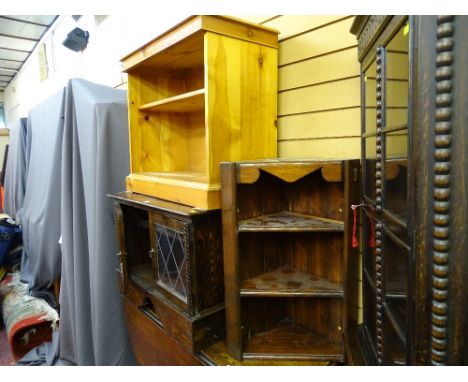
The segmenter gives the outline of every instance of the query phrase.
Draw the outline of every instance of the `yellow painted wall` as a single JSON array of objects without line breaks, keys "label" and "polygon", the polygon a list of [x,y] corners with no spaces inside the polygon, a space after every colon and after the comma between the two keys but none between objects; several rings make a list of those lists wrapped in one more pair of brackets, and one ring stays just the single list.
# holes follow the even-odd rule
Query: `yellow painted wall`
[{"label": "yellow painted wall", "polygon": [[353,16],[300,15],[270,16],[249,16],[241,15],[238,17],[279,30],[278,115],[278,156],[288,158],[360,158],[360,84],[356,37],[349,32]]}]

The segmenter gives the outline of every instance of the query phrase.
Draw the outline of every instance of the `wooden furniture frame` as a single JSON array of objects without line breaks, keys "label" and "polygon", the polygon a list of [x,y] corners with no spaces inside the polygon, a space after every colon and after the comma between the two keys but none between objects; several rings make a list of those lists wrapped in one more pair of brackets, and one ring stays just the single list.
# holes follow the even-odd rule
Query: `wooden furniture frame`
[{"label": "wooden furniture frame", "polygon": [[342,336],[350,321],[357,322],[350,313],[348,269],[357,268],[357,249],[351,249],[352,215],[350,205],[358,203],[359,161],[310,161],[266,160],[250,162],[227,162],[221,164],[222,204],[226,306],[227,346],[229,352],[235,359],[270,359],[332,361],[343,362],[345,358]]},{"label": "wooden furniture frame", "polygon": [[[466,136],[468,95],[466,63],[468,58],[468,16],[361,16],[356,18],[351,31],[357,35],[362,84],[362,202],[366,205],[362,221],[364,233],[363,248],[363,325],[350,330],[348,337],[350,359],[352,364],[405,365],[459,365],[468,363],[468,329],[462,325],[468,319],[467,287],[468,278],[466,204],[464,180],[467,176]],[[396,50],[391,45],[404,36],[407,41]],[[403,60],[406,66],[404,78],[395,75],[400,71]],[[392,158],[394,147],[405,148]],[[371,246],[368,239],[374,229],[375,240]],[[373,87],[365,80],[375,77]],[[396,119],[397,108],[401,112]]]},{"label": "wooden furniture frame", "polygon": [[277,149],[277,61],[278,31],[232,18],[219,16],[192,16],[123,59],[123,70],[128,73],[128,94],[131,174],[126,178],[127,190],[192,206],[202,209],[220,209],[220,194],[219,163],[223,161],[276,157]]},{"label": "wooden furniture frame", "polygon": [[[211,341],[222,337],[225,329],[221,223],[220,210],[202,211],[186,206],[130,192],[122,192],[113,196],[119,247],[119,270],[120,288],[124,303],[130,339],[138,362],[143,365],[172,365],[197,363],[194,353]],[[159,344],[160,336],[164,337],[165,345]],[[168,346],[175,348],[173,358]]]}]

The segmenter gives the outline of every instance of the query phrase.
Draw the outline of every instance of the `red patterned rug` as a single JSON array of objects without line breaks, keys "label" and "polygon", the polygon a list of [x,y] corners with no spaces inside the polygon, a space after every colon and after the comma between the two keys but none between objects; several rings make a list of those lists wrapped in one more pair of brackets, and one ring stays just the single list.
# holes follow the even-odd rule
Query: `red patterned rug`
[{"label": "red patterned rug", "polygon": [[32,297],[27,294],[27,285],[19,281],[19,273],[8,274],[0,284],[0,297],[2,298],[3,320],[5,324],[7,337],[13,357],[17,360],[21,358],[25,355],[32,349],[45,341],[50,341],[53,330],[57,329],[59,319],[57,311],[49,306],[45,300],[38,298]]}]

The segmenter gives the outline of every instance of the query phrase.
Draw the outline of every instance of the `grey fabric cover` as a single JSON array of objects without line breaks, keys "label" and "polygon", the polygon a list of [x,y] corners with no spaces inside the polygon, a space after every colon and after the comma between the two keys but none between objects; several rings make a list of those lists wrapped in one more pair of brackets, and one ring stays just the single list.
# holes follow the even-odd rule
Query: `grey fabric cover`
[{"label": "grey fabric cover", "polygon": [[29,283],[29,295],[43,298],[56,308],[56,302],[52,290],[54,281],[60,279],[61,267],[61,255],[58,241],[60,237],[60,200],[62,152],[63,120],[63,109],[64,89],[61,90],[28,113],[29,127],[28,135],[31,134],[31,149],[23,207],[20,217],[23,231],[23,254],[21,266],[21,281]]},{"label": "grey fabric cover", "polygon": [[29,132],[28,118],[21,118],[14,125],[10,131],[9,151],[6,165],[4,187],[4,211],[14,219],[19,220],[19,214],[22,208],[24,199],[29,162],[31,147],[31,135]]},{"label": "grey fabric cover", "polygon": [[60,358],[65,363],[81,365],[131,365],[135,363],[128,339],[116,272],[118,265],[114,217],[112,203],[107,194],[125,190],[125,177],[129,172],[128,135],[128,119],[126,92],[78,79],[69,80],[66,91],[62,165],[61,221],[62,225],[62,277],[60,299]]},{"label": "grey fabric cover", "polygon": [[59,335],[59,331],[54,331],[52,334],[52,341],[43,343],[43,344],[34,348],[30,351],[22,358],[16,362],[17,366],[65,366],[69,365],[61,361],[58,357]]}]

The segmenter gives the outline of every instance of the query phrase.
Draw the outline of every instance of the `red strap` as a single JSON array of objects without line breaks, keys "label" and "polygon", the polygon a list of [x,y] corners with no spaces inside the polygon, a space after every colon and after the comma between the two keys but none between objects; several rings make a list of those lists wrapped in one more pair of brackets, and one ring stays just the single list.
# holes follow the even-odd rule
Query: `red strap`
[{"label": "red strap", "polygon": [[352,234],[352,246],[353,248],[357,248],[359,245],[359,243],[356,235],[357,223],[357,206],[352,206],[354,217],[353,227]]},{"label": "red strap", "polygon": [[370,219],[369,218],[370,222],[371,234],[369,240],[369,247],[375,248],[375,223]]}]

